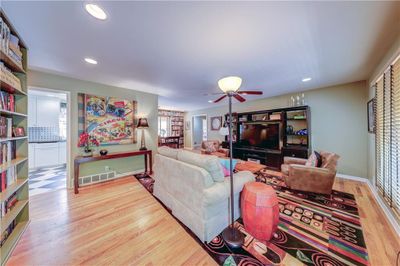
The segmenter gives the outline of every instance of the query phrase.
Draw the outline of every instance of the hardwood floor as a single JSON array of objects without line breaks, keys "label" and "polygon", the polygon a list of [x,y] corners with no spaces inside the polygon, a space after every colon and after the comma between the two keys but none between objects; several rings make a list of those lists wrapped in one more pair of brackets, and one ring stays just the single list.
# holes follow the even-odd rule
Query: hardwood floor
[{"label": "hardwood floor", "polygon": [[[102,265],[106,264],[123,265],[131,264],[140,265],[215,265],[214,261],[200,246],[142,186],[132,176],[100,185],[81,189],[80,194],[76,195],[71,191],[61,190],[31,197],[31,223],[6,265],[52,265],[71,264]],[[371,265],[396,265],[396,255],[400,248],[400,240],[389,224],[366,184],[337,178],[334,189],[354,194],[358,203],[364,235],[367,245]]]},{"label": "hardwood floor", "polygon": [[214,261],[202,248],[156,200],[147,192],[137,180],[131,177],[118,180],[89,188],[82,188],[77,196],[72,191],[60,190],[32,197],[30,209],[31,215],[31,222],[6,265],[60,265],[64,264],[105,265],[125,265],[129,264],[142,265],[215,265]]},{"label": "hardwood floor", "polygon": [[354,194],[359,208],[361,222],[368,252],[370,264],[380,266],[388,265],[389,266],[396,265],[396,258],[397,254],[400,250],[400,239],[388,221],[385,215],[379,206],[366,183],[356,181],[352,181],[344,179],[336,178],[334,189]]}]

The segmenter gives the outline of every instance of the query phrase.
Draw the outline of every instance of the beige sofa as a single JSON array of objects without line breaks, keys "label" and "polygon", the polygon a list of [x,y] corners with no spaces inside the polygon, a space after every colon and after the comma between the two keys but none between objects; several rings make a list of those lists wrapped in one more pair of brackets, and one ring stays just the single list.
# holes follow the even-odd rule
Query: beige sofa
[{"label": "beige sofa", "polygon": [[[224,177],[220,163],[216,156],[197,154],[189,151],[173,149],[166,147],[160,147],[155,157],[154,166],[154,195],[169,208],[172,210],[172,214],[184,224],[203,242],[209,242],[225,228],[228,226],[230,218],[229,204],[230,186],[228,177]],[[235,219],[239,218],[240,214],[239,205],[240,193],[245,183],[256,180],[254,176],[250,171],[243,171],[234,174],[234,187]]]}]

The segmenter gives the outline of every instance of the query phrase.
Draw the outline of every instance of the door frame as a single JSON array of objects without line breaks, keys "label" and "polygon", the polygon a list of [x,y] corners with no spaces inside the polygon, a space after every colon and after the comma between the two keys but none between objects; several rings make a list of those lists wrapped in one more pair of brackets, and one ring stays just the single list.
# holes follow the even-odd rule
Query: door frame
[{"label": "door frame", "polygon": [[206,114],[198,114],[196,115],[192,115],[191,122],[191,145],[193,149],[197,147],[201,146],[201,144],[195,145],[194,142],[194,118],[197,117],[205,117],[206,122],[206,126],[207,130],[206,129],[207,140],[208,138],[208,115]]},{"label": "door frame", "polygon": [[66,188],[72,188],[73,180],[71,173],[74,173],[71,169],[72,164],[70,163],[72,162],[71,157],[72,152],[71,149],[72,128],[71,123],[71,92],[66,90],[62,90],[45,88],[32,86],[28,86],[28,92],[29,94],[29,90],[37,90],[45,92],[53,93],[64,94],[66,95],[67,109],[67,128],[66,149]]}]

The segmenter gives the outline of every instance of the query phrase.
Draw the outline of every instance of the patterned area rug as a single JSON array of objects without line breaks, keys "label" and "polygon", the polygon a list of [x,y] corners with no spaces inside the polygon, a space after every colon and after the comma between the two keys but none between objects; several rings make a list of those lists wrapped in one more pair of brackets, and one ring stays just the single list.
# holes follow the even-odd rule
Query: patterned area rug
[{"label": "patterned area rug", "polygon": [[210,254],[221,266],[230,255],[237,265],[330,265],[369,265],[366,247],[364,240],[355,198],[352,194],[337,191],[333,191],[331,195],[325,195],[289,190],[281,179],[262,171],[257,180],[272,186],[276,191],[278,196],[280,213],[280,220],[277,231],[269,242],[263,242],[256,239],[246,232],[241,219],[236,220],[236,224],[245,236],[245,243],[240,249],[232,250],[226,245],[221,235],[216,236],[212,241],[204,246]]}]

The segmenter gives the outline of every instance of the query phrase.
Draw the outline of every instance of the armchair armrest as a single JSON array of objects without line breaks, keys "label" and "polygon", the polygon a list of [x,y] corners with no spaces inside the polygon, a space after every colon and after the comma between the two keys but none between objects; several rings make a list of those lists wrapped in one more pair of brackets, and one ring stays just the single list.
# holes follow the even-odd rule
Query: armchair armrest
[{"label": "armchair armrest", "polygon": [[292,157],[284,157],[284,164],[290,164],[305,165],[305,164],[307,161],[307,159]]},{"label": "armchair armrest", "polygon": [[220,148],[219,147],[218,152],[224,153],[226,156],[227,157],[229,157],[229,150],[230,149]]},{"label": "armchair armrest", "polygon": [[323,168],[308,166],[297,164],[291,164],[289,167],[289,175],[296,176],[303,176],[318,175],[322,177],[327,176],[331,176],[336,174],[325,168]]}]

